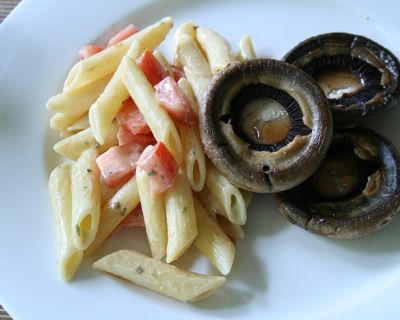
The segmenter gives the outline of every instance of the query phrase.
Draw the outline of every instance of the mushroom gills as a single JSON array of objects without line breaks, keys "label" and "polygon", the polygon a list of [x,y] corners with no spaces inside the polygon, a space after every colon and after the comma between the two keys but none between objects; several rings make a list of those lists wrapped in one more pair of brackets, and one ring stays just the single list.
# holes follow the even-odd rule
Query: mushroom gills
[{"label": "mushroom gills", "polygon": [[363,105],[374,97],[385,88],[381,83],[382,73],[374,66],[356,57],[343,55],[337,55],[333,56],[324,56],[313,60],[302,69],[312,76],[320,86],[326,95],[331,105],[342,107],[348,107],[352,105]]},{"label": "mushroom gills", "polygon": [[291,95],[284,91],[261,83],[244,86],[234,97],[231,103],[231,113],[222,115],[220,119],[226,123],[230,123],[236,134],[249,144],[250,149],[257,151],[264,151],[275,152],[292,142],[296,135],[307,135],[311,133],[311,129],[303,123],[303,114],[298,103]]}]

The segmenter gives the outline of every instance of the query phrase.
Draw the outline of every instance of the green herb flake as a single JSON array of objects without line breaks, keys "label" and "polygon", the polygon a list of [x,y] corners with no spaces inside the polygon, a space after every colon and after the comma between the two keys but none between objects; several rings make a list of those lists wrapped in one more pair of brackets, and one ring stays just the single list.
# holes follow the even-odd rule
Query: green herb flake
[{"label": "green herb flake", "polygon": [[88,168],[85,170],[89,173],[91,173],[93,171],[89,168]]},{"label": "green herb flake", "polygon": [[84,144],[87,146],[89,146],[89,142],[88,141],[84,141]]},{"label": "green herb flake", "polygon": [[135,270],[138,274],[142,274],[144,271],[144,269],[140,266],[138,266]]},{"label": "green herb flake", "polygon": [[149,176],[153,176],[157,175],[157,172],[154,170],[152,170],[148,172],[147,175]]},{"label": "green herb flake", "polygon": [[184,208],[183,206],[182,213],[185,213],[187,211],[188,207],[186,205]]},{"label": "green herb flake", "polygon": [[112,204],[112,209],[120,209],[121,207],[121,205],[118,200],[117,202]]},{"label": "green herb flake", "polygon": [[98,143],[96,143],[95,148],[98,149],[99,149],[101,145]]},{"label": "green herb flake", "polygon": [[79,237],[80,237],[80,228],[78,224],[76,224],[76,232]]}]

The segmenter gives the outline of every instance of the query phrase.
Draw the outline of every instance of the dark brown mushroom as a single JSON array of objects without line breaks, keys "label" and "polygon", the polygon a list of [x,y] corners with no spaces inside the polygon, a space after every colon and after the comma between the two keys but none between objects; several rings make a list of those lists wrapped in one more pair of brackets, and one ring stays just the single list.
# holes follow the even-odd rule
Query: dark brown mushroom
[{"label": "dark brown mushroom", "polygon": [[332,238],[349,239],[367,235],[378,230],[389,223],[397,215],[400,208],[400,155],[392,143],[379,134],[367,129],[357,128],[334,133],[332,143],[323,162],[318,170],[304,183],[291,190],[274,195],[275,200],[282,214],[286,216],[289,221],[309,231]]},{"label": "dark brown mushroom", "polygon": [[330,143],[332,132],[332,121],[328,104],[323,92],[307,74],[299,69],[281,61],[265,59],[257,59],[238,62],[225,68],[212,79],[201,104],[200,117],[200,129],[203,145],[208,156],[217,168],[233,183],[241,188],[256,192],[276,192],[290,189],[307,179],[318,167]]},{"label": "dark brown mushroom", "polygon": [[316,36],[303,41],[284,56],[283,60],[300,68],[313,77],[324,91],[331,105],[335,128],[350,128],[366,122],[398,104],[400,100],[400,86],[399,77],[400,65],[398,59],[388,50],[372,40],[359,35],[343,33],[329,33]]}]

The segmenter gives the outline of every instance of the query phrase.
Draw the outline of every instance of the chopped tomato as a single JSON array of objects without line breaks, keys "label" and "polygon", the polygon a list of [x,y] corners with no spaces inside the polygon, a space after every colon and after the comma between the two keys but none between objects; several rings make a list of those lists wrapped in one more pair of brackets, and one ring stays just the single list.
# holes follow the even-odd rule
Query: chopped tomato
[{"label": "chopped tomato", "polygon": [[173,65],[170,65],[170,68],[172,72],[174,80],[177,82],[180,80],[178,79],[185,78],[186,76],[184,72],[184,69],[181,67]]},{"label": "chopped tomato", "polygon": [[156,94],[160,102],[174,120],[183,125],[190,127],[194,126],[197,122],[198,119],[191,102],[184,94],[178,86],[176,82],[171,77],[167,77],[158,84],[155,87]]},{"label": "chopped tomato", "polygon": [[150,186],[152,194],[158,194],[163,192],[172,186],[175,180],[178,173],[179,167],[177,162],[174,157],[171,153],[162,142],[158,142],[155,146],[149,146],[145,149],[140,158],[137,165],[145,171],[150,178]]},{"label": "chopped tomato", "polygon": [[146,51],[137,59],[137,63],[140,67],[143,72],[150,83],[154,86],[160,82],[162,80],[168,76],[167,72],[165,70],[158,60],[157,59],[151,52],[147,51]]},{"label": "chopped tomato", "polygon": [[107,47],[113,46],[114,45],[124,40],[132,35],[136,33],[140,30],[139,28],[132,24],[130,24],[120,31],[110,39],[107,45]]},{"label": "chopped tomato", "polygon": [[133,100],[130,98],[123,103],[123,105],[116,116],[117,121],[120,126],[123,126],[130,131],[133,135],[140,134],[147,134],[151,132],[150,128],[145,121],[143,116],[140,112]]},{"label": "chopped tomato", "polygon": [[140,134],[134,135],[124,126],[120,126],[118,132],[117,136],[119,143],[119,145],[130,144],[138,144],[144,147],[156,144],[156,140],[151,132],[147,134]]},{"label": "chopped tomato", "polygon": [[95,45],[84,45],[79,51],[79,58],[82,60],[87,58],[95,54],[104,50],[104,47]]},{"label": "chopped tomato", "polygon": [[98,157],[97,156],[96,162],[107,185],[107,186],[111,187],[122,184],[130,179],[135,173],[137,162],[140,157],[143,150],[142,146],[134,144],[127,144],[125,145],[112,147]]},{"label": "chopped tomato", "polygon": [[120,224],[121,226],[126,227],[143,227],[145,226],[144,221],[143,212],[140,204],[134,208],[124,219]]}]

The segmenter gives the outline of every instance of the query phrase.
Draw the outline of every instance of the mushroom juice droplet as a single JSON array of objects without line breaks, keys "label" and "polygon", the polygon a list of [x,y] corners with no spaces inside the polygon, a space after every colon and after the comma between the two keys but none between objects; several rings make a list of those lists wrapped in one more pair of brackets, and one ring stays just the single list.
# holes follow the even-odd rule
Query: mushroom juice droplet
[{"label": "mushroom juice droplet", "polygon": [[281,104],[272,98],[259,98],[252,100],[244,107],[240,117],[241,117],[241,128],[248,138],[254,142],[260,144],[277,144],[283,141],[288,136],[291,126],[289,114]]}]

